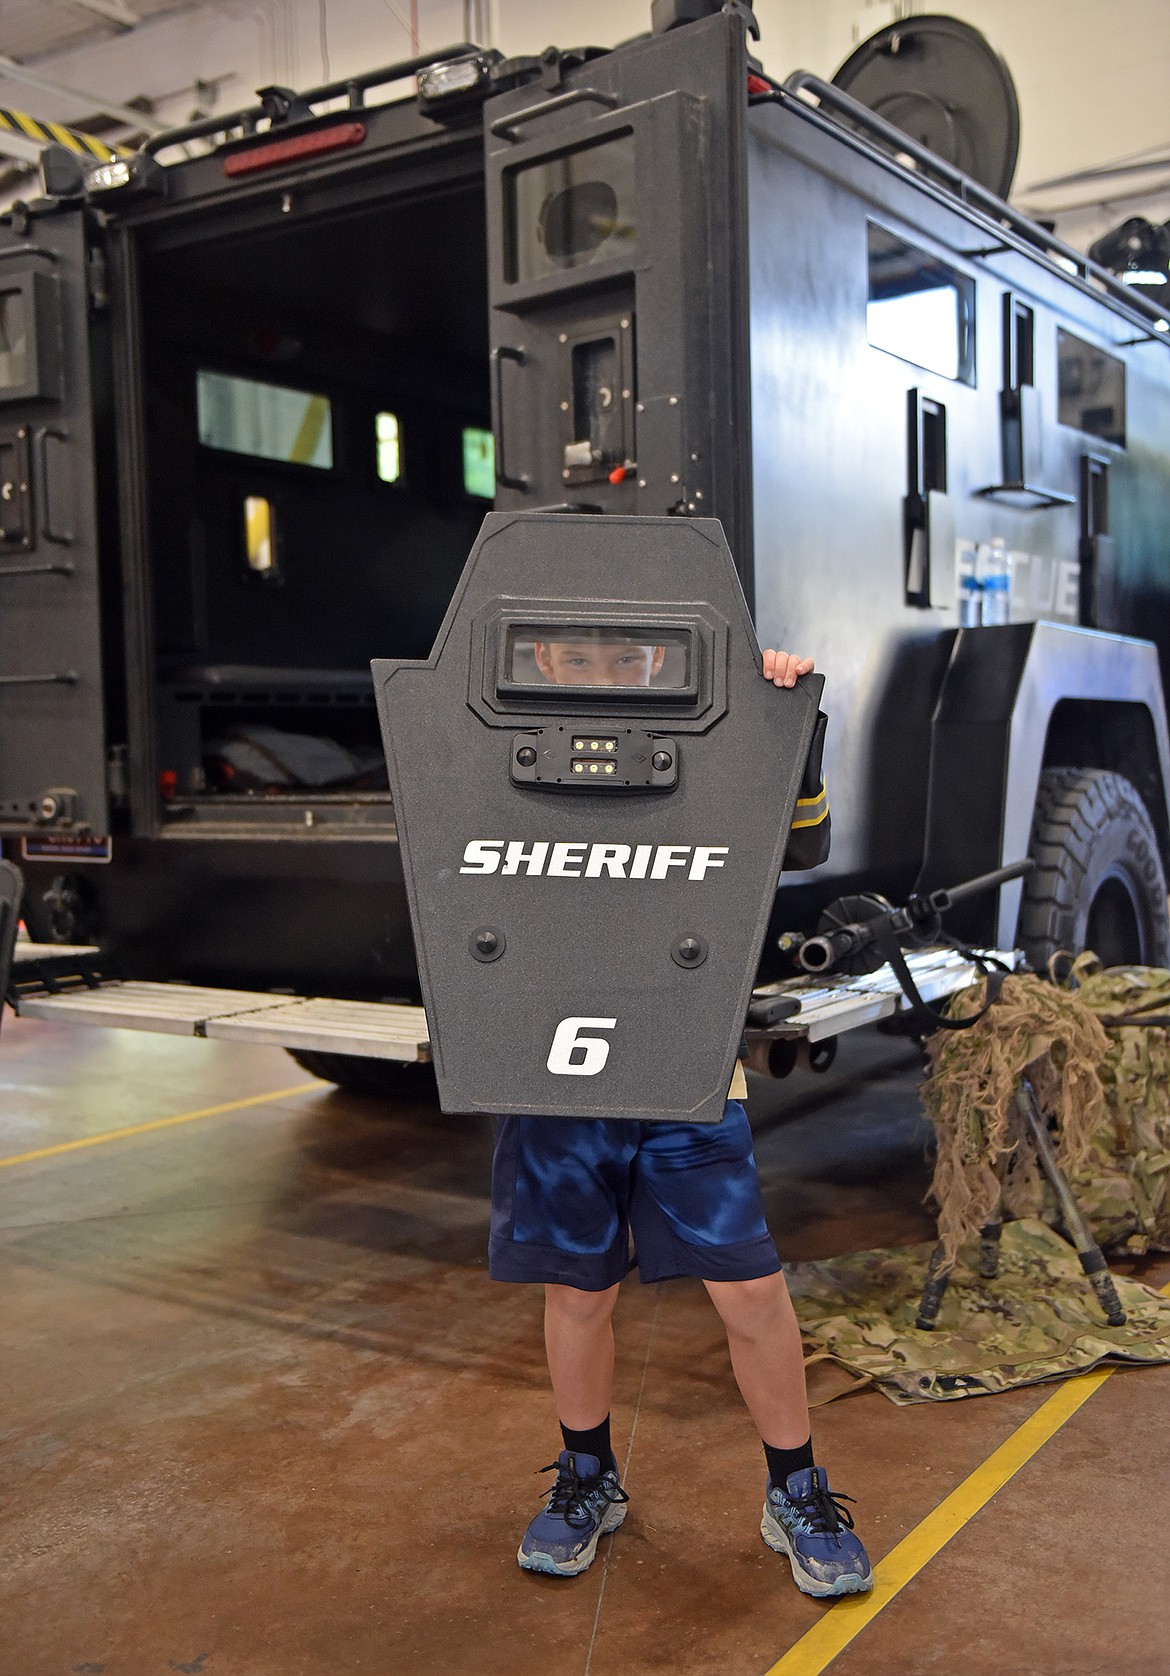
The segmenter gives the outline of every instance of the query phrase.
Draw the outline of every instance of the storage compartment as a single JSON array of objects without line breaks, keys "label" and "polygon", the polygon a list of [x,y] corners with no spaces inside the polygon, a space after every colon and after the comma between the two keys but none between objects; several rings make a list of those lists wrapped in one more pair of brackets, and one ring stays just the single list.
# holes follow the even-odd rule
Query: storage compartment
[{"label": "storage compartment", "polygon": [[369,669],[372,656],[426,656],[494,490],[482,188],[476,187],[370,206],[340,219],[257,217],[246,234],[205,225],[198,239],[142,251],[142,309],[158,785],[169,823],[246,814],[246,805],[357,799],[391,817]]}]

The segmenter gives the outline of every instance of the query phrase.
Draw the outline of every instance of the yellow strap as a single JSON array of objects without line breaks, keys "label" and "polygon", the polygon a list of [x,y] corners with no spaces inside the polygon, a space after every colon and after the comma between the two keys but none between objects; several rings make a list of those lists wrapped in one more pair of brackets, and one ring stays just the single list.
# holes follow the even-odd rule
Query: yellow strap
[{"label": "yellow strap", "polygon": [[793,830],[818,824],[826,818],[829,812],[828,796],[825,781],[822,779],[819,791],[813,798],[797,798],[792,825]]}]

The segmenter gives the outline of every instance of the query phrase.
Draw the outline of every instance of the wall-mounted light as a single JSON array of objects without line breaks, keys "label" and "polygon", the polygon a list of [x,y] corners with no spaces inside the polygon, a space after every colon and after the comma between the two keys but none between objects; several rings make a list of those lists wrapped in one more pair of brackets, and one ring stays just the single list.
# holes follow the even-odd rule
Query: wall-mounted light
[{"label": "wall-mounted light", "polygon": [[1117,275],[1125,285],[1144,288],[1170,285],[1170,224],[1156,226],[1143,217],[1132,217],[1091,244],[1088,253],[1090,259]]}]

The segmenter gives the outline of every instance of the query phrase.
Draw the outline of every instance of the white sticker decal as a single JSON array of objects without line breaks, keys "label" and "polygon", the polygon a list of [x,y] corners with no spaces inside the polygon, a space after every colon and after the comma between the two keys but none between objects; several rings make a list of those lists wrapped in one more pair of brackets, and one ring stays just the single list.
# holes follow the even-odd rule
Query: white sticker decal
[{"label": "white sticker decal", "polygon": [[612,1030],[618,1021],[612,1018],[570,1016],[560,1021],[555,1031],[547,1062],[547,1069],[556,1075],[590,1076],[598,1074],[604,1067],[608,1059],[611,1043],[603,1037],[580,1034],[584,1030]]}]

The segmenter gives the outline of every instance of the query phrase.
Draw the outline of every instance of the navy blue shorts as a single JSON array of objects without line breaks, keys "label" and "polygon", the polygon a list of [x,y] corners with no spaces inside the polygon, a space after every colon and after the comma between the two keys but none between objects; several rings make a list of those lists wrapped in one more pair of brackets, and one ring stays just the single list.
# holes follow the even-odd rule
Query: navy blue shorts
[{"label": "navy blue shorts", "polygon": [[718,1125],[682,1123],[507,1117],[499,1121],[493,1163],[489,1273],[501,1281],[556,1283],[601,1292],[621,1280],[629,1269],[629,1236],[632,1230],[636,1262],[645,1282],[687,1275],[718,1281],[753,1279],[776,1272],[782,1267],[765,1220],[747,1116],[739,1101],[729,1101]]}]

